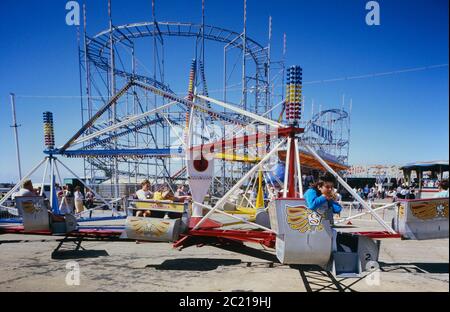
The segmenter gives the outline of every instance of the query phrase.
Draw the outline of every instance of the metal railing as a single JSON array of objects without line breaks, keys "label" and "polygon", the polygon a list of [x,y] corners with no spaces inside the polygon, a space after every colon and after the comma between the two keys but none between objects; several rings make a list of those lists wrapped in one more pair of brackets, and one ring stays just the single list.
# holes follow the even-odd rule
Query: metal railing
[{"label": "metal railing", "polygon": [[[338,218],[334,223],[340,224],[338,223],[344,224],[351,220],[363,220],[370,221],[375,219],[359,202],[353,201],[344,201],[340,202],[342,210]],[[397,212],[397,207],[398,203],[394,202],[389,203],[387,202],[381,202],[367,201],[368,204],[385,222],[390,223],[395,216]]]}]

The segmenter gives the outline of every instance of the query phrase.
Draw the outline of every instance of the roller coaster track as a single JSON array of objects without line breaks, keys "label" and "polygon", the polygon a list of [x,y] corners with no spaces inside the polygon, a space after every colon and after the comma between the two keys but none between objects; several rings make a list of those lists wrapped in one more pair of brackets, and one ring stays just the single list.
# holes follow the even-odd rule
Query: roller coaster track
[{"label": "roller coaster track", "polygon": [[[335,118],[328,120],[332,123],[340,121],[345,119],[349,117],[348,113],[345,110],[341,109],[327,109],[329,110],[324,110],[319,112],[315,114],[307,124],[305,127],[305,134],[309,133],[311,131],[312,125],[316,123],[322,117],[327,114],[333,114],[337,117],[333,117]],[[341,144],[346,144],[346,141]]]},{"label": "roller coaster track", "polygon": [[[162,43],[165,36],[172,37],[200,37],[202,33],[202,24],[174,22],[143,22],[139,23],[129,24],[113,27],[112,32],[112,36],[114,44],[121,43],[128,47],[133,39],[156,36]],[[87,57],[95,66],[106,71],[110,71],[110,66],[109,62],[110,56],[110,35],[111,31],[108,29],[87,40]],[[238,40],[242,34],[233,31],[209,25],[205,25],[204,36],[206,40],[219,42],[230,45],[241,50],[243,49],[243,40]],[[268,57],[267,49],[252,39],[247,37],[246,40],[246,51],[252,58],[256,65],[256,69],[260,78],[265,77],[265,67]],[[115,74],[128,79],[138,80],[168,92],[172,92],[167,85],[152,78],[131,73],[115,68]]]},{"label": "roller coaster track", "polygon": [[324,110],[317,113],[312,117],[309,123],[312,123],[316,122],[322,117],[327,114],[335,114],[336,116],[336,118],[330,120],[330,122],[335,122],[348,118],[349,115],[348,114],[345,110],[339,109],[327,109],[329,110]]},{"label": "roller coaster track", "polygon": [[[86,53],[88,60],[96,67],[107,72],[111,71],[110,62],[110,39],[112,35],[114,45],[120,43],[131,48],[132,41],[136,39],[156,36],[159,41],[164,42],[164,37],[190,37],[199,38],[203,35],[206,40],[222,43],[242,50],[244,47],[241,38],[241,34],[233,31],[205,24],[203,33],[201,24],[173,22],[142,22],[117,26],[99,33],[91,38],[87,38]],[[266,76],[265,73],[268,57],[267,49],[250,38],[246,37],[246,50],[253,60],[256,66],[256,74],[261,78]],[[124,78],[128,81],[139,81],[170,93],[174,93],[169,86],[150,77],[128,72],[118,68],[114,68],[115,75]],[[99,139],[84,147],[83,150],[91,149],[99,146],[106,147],[111,140],[121,137],[144,128],[159,121],[157,120],[147,120],[107,138]],[[110,176],[111,174],[110,169],[103,163],[98,162],[91,157],[86,160]],[[205,96],[208,96],[208,92],[204,68],[204,64],[200,63],[200,76],[204,89]],[[239,116],[242,121],[245,122],[245,118]],[[207,107],[210,108],[210,103],[207,101]]]}]

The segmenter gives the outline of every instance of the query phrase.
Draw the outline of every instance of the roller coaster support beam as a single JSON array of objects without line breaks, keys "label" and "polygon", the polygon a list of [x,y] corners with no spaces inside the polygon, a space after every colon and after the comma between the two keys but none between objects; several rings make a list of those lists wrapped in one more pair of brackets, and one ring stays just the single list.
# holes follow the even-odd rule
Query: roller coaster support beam
[{"label": "roller coaster support beam", "polygon": [[212,116],[214,116],[224,120],[226,120],[235,124],[243,126],[247,125],[247,123],[240,120],[235,119],[225,115],[226,114],[219,113],[206,107],[193,102],[170,93],[152,86],[144,84],[140,82],[134,82],[135,85],[145,90],[147,90],[155,94],[163,97],[170,100],[175,101],[184,105],[189,108],[195,107],[197,109],[205,112]]},{"label": "roller coaster support beam", "polygon": [[156,113],[160,111],[168,108],[173,105],[178,103],[177,101],[173,101],[173,102],[168,103],[157,108],[141,114],[134,116],[116,124],[95,132],[89,135],[83,137],[73,142],[72,145],[83,143],[83,142],[91,140],[103,134],[111,132],[120,128],[128,125],[139,120],[147,117]]},{"label": "roller coaster support beam", "polygon": [[222,107],[243,115],[257,121],[270,126],[277,128],[283,128],[287,126],[267,118],[261,116],[250,112],[235,106],[206,96],[201,95],[197,95],[195,96],[203,100],[208,101]]},{"label": "roller coaster support beam", "polygon": [[91,127],[94,122],[109,108],[115,103],[116,103],[119,98],[130,88],[134,85],[132,81],[130,81],[118,92],[102,107],[84,124],[78,132],[73,135],[71,139],[64,144],[59,150],[62,152],[66,150],[68,148],[90,127]]}]

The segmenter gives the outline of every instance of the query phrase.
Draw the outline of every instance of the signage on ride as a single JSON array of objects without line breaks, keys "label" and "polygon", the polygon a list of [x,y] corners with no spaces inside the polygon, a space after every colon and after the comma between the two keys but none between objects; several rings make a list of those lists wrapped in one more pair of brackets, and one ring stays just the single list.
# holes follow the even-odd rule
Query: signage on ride
[{"label": "signage on ride", "polygon": [[448,200],[436,200],[434,201],[427,201],[411,202],[410,207],[412,214],[417,218],[423,220],[438,218],[448,218],[449,204]]},{"label": "signage on ride", "polygon": [[168,212],[172,212],[183,213],[185,204],[183,203],[162,202],[160,201],[149,200],[141,201],[137,200],[133,202],[135,203],[134,204],[137,209],[154,210],[158,210]]},{"label": "signage on ride", "polygon": [[311,124],[312,130],[314,132],[323,138],[330,142],[332,142],[333,138],[333,134],[331,130],[325,128],[318,125],[314,123]]},{"label": "signage on ride", "polygon": [[50,222],[47,208],[44,201],[44,198],[39,196],[34,196],[30,197],[16,197],[15,199],[17,208],[19,212],[23,217],[24,230],[27,232],[32,231],[48,231],[50,228]]},{"label": "signage on ride", "polygon": [[287,222],[292,230],[296,230],[301,233],[304,233],[308,231],[323,231],[322,218],[320,214],[316,212],[311,210],[304,206],[300,206],[294,207],[287,206],[286,208]]},{"label": "signage on ride", "polygon": [[324,267],[328,264],[331,256],[332,249],[333,235],[330,223],[318,213],[307,208],[306,204],[304,199],[279,199],[269,202],[269,212],[271,228],[277,233],[276,242],[276,255],[282,264],[297,264],[318,265]]},{"label": "signage on ride", "polygon": [[152,218],[132,217],[127,217],[125,227],[126,238],[147,241],[163,241],[167,242],[171,241],[175,241],[178,239],[180,226],[180,219],[168,219]]},{"label": "signage on ride", "polygon": [[193,153],[191,158],[187,160],[187,165],[188,181],[191,191],[192,198],[194,202],[193,205],[193,217],[201,217],[203,209],[195,203],[203,203],[204,198],[207,194],[210,186],[212,182],[214,173],[214,158],[204,157],[203,152]]},{"label": "signage on ride", "polygon": [[448,238],[449,225],[448,221],[449,213],[449,205],[448,198],[438,198],[434,199],[412,200],[402,200],[399,204],[398,209],[398,213],[394,221],[395,228],[404,238],[415,239],[419,240],[424,239]]}]

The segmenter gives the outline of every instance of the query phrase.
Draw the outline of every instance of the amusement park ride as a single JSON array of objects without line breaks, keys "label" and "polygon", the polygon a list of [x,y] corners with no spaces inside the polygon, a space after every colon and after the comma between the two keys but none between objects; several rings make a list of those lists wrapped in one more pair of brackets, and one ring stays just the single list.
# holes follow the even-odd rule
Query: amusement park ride
[{"label": "amusement park ride", "polygon": [[[119,231],[82,229],[71,215],[65,215],[65,226],[57,227],[48,216],[42,197],[21,198],[15,208],[4,207],[11,213],[22,216],[24,227],[2,227],[0,232],[59,233],[63,232],[70,236],[121,234],[122,238],[153,241],[171,241],[177,249],[213,241],[225,244],[251,242],[274,248],[280,263],[317,265],[338,275],[357,276],[372,269],[379,253],[379,239],[406,237],[412,239],[426,239],[448,237],[448,199],[432,199],[414,202],[406,201],[398,203],[398,213],[391,225],[385,222],[337,173],[348,168],[342,162],[348,159],[330,160],[320,154],[317,147],[318,142],[305,134],[313,132],[333,141],[316,122],[325,114],[332,114],[336,120],[347,118],[344,111],[330,111],[318,114],[303,128],[301,124],[303,106],[301,66],[292,66],[286,70],[286,91],[284,99],[277,106],[283,107],[284,117],[277,120],[271,117],[269,72],[270,60],[270,49],[263,48],[247,37],[245,31],[241,34],[212,26],[183,23],[157,22],[155,18],[153,22],[113,26],[111,20],[109,29],[92,38],[85,36],[84,51],[88,98],[87,119],[79,130],[60,147],[55,146],[53,117],[51,112],[44,112],[45,158],[25,176],[0,202],[0,206],[41,166],[45,166],[43,182],[50,176],[51,195],[48,202],[53,216],[60,214],[55,188],[56,176],[61,181],[59,166],[77,175],[57,157],[78,157],[87,160],[90,172],[103,168],[117,181],[123,166],[135,166],[133,174],[136,178],[147,177],[140,168],[149,159],[159,163],[159,175],[172,186],[172,179],[183,173],[189,185],[192,198],[183,202],[152,200],[133,200],[129,204],[124,228]],[[138,75],[134,69],[128,72],[115,66],[115,45],[122,44],[134,51],[134,38],[153,37],[156,51],[168,36],[195,37],[201,48],[192,62],[189,74],[188,91],[185,97],[175,94],[161,78]],[[373,232],[342,232],[321,214],[308,208],[303,197],[302,170],[303,166],[329,172],[366,209],[384,230]],[[244,59],[251,57],[255,63],[255,80],[245,74],[245,59],[242,82],[245,93],[251,88],[255,93],[254,101],[247,101],[244,94],[240,106],[208,95],[204,70],[204,39],[221,42],[243,51]],[[91,94],[93,85],[90,66],[103,69],[109,78],[109,99],[94,112]],[[235,211],[228,211],[224,207],[245,188],[253,184],[258,191],[255,203],[250,203],[253,218],[247,218]],[[280,190],[266,205],[262,199],[263,183],[267,187],[276,183]],[[133,99],[134,111],[119,117],[119,102],[129,96]],[[274,182],[271,174],[274,164],[284,162],[284,179]],[[238,163],[242,174],[231,180],[227,163]],[[147,142],[145,147],[136,148],[143,134],[154,138],[153,145]],[[237,229],[224,222],[220,215],[237,223],[246,225],[245,229]],[[174,159],[182,160],[174,175],[169,162]],[[151,128],[165,124],[163,133],[158,136]],[[150,217],[135,217],[138,210],[150,211]],[[221,181],[222,193],[214,199],[217,181]],[[153,108],[143,105],[143,99],[154,98]],[[347,148],[348,142],[334,142],[335,148]],[[120,90],[116,88],[117,76],[124,80]],[[87,189],[95,191],[88,181],[80,179]],[[170,128],[176,137],[171,143],[168,134]],[[104,205],[112,207],[111,202],[104,200]],[[162,136],[163,140],[162,148],[157,144]],[[216,176],[216,167],[220,167],[220,175]]]}]

